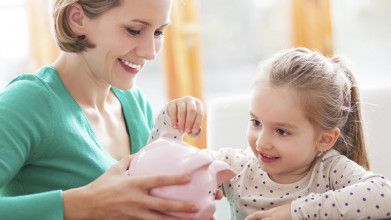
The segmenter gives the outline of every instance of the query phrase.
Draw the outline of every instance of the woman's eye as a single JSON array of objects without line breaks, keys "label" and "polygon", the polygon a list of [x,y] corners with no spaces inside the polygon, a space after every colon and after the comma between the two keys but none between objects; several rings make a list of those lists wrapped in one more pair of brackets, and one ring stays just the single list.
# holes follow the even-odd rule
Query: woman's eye
[{"label": "woman's eye", "polygon": [[254,126],[256,126],[256,127],[261,125],[261,124],[258,120],[254,119],[249,120],[251,121]]},{"label": "woman's eye", "polygon": [[132,35],[136,35],[140,34],[140,31],[139,30],[135,30],[130,28],[126,28],[127,32]]},{"label": "woman's eye", "polygon": [[155,31],[155,36],[159,36],[164,35],[164,32],[162,31],[157,31],[159,30]]},{"label": "woman's eye", "polygon": [[286,131],[282,129],[277,129],[276,131],[279,135],[286,136],[290,134]]}]

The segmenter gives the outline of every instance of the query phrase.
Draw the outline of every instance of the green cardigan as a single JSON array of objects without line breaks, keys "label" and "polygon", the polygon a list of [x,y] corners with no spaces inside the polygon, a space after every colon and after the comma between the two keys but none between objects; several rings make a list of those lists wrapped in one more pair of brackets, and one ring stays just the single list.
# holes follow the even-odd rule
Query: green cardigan
[{"label": "green cardigan", "polygon": [[[55,68],[51,66],[45,66],[35,74],[25,74],[14,79],[0,95],[0,219],[35,219],[39,220],[54,219],[63,219],[62,190],[79,187],[88,184],[104,173],[116,160],[109,155],[98,142],[90,125],[81,108],[65,88]],[[150,104],[136,87],[126,92],[112,88],[122,106],[131,141],[131,154],[135,153],[145,145],[150,131],[153,125],[153,116]]]}]

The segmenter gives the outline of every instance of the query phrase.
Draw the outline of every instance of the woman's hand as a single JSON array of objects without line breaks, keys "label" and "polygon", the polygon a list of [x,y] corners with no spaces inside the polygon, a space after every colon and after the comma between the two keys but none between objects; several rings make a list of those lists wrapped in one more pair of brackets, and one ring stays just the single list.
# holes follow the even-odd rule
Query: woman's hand
[{"label": "woman's hand", "polygon": [[199,133],[203,118],[204,113],[202,104],[200,100],[196,98],[190,96],[186,96],[181,98],[170,101],[167,106],[167,113],[171,119],[171,123],[174,128],[179,130],[180,134],[185,132],[195,134]]},{"label": "woman's hand", "polygon": [[259,211],[252,214],[246,217],[245,220],[291,220],[291,203],[287,203],[287,204],[273,208],[269,210],[265,211]]},{"label": "woman's hand", "polygon": [[171,185],[185,184],[190,182],[190,177],[185,175],[155,175],[139,177],[133,176],[129,176],[126,172],[134,156],[127,156],[116,164],[111,167],[100,177],[91,183],[83,187],[69,190],[63,192],[64,219],[158,219],[179,219],[177,218],[165,215],[159,212],[198,212],[198,207],[194,204],[189,202],[164,199],[149,195],[149,190],[156,187]]}]

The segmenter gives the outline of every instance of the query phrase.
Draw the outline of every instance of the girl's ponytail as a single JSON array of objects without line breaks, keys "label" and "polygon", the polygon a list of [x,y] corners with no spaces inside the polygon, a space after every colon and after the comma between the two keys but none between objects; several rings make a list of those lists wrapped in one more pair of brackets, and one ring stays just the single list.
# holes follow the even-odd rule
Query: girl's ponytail
[{"label": "girl's ponytail", "polygon": [[341,74],[343,74],[344,84],[342,93],[344,101],[342,108],[343,114],[346,115],[344,118],[345,123],[341,127],[341,136],[337,142],[335,148],[339,150],[343,154],[363,167],[368,170],[370,169],[370,166],[366,150],[364,135],[363,123],[361,111],[361,104],[360,95],[356,80],[354,76],[351,71],[340,58],[337,57],[332,59],[332,61],[337,67],[341,69]]}]

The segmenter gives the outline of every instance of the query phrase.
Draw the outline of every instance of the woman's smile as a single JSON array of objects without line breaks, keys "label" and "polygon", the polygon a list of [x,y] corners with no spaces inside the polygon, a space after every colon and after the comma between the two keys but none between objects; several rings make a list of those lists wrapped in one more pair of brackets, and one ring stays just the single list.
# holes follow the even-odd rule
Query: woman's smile
[{"label": "woman's smile", "polygon": [[133,74],[137,74],[140,70],[142,66],[141,64],[135,64],[123,59],[119,58],[118,58],[120,65],[121,63],[122,68],[126,70],[128,72]]}]

